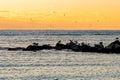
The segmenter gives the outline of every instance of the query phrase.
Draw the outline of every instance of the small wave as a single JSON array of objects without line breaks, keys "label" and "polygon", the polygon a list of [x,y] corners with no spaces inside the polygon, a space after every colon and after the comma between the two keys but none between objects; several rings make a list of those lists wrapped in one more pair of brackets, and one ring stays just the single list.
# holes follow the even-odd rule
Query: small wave
[{"label": "small wave", "polygon": [[36,67],[43,66],[41,67],[50,66],[111,66],[111,64],[0,64],[0,67]]},{"label": "small wave", "polygon": [[8,47],[0,47],[0,50],[8,50]]},{"label": "small wave", "polygon": [[81,36],[81,34],[68,34],[62,33],[64,34],[45,34],[45,36]]}]

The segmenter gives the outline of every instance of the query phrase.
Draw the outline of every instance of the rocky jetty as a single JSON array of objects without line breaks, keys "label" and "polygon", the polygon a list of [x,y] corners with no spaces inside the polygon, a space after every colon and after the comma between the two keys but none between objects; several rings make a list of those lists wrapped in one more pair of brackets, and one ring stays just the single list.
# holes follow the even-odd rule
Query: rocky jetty
[{"label": "rocky jetty", "polygon": [[22,47],[10,48],[7,49],[9,50],[13,50],[14,51],[18,50],[29,51],[35,51],[47,49],[50,50],[51,49],[60,50],[64,50],[65,49],[77,52],[90,52],[105,53],[120,53],[120,42],[118,38],[115,38],[117,39],[109,44],[110,45],[105,46],[104,47],[103,42],[98,42],[100,43],[93,45],[95,46],[90,46],[89,44],[81,43],[76,42],[78,41],[74,41],[70,40],[69,42],[65,44],[61,43],[61,41],[58,41],[55,46],[51,46],[50,44],[39,45],[38,43],[33,43],[32,45],[28,45],[26,48]]}]

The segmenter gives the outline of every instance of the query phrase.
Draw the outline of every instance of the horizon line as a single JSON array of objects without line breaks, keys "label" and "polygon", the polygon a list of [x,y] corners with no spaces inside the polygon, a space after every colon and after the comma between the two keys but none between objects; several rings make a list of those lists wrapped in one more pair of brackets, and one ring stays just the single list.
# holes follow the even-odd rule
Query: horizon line
[{"label": "horizon line", "polygon": [[113,29],[105,30],[106,29],[102,30],[91,30],[93,29],[89,30],[90,29],[86,30],[79,30],[81,29],[78,30],[73,30],[75,29],[71,30],[67,29],[69,30],[65,29],[67,30],[64,29],[55,29],[57,30],[53,29],[42,29],[44,30],[40,29],[0,29],[0,31],[120,31],[120,30],[111,30]]}]

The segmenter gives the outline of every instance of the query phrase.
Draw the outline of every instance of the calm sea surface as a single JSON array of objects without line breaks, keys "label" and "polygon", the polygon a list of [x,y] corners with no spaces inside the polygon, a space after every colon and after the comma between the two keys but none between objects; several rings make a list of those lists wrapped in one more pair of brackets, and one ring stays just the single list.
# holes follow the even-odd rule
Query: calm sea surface
[{"label": "calm sea surface", "polygon": [[[66,50],[61,51],[51,50],[43,50],[35,52],[29,51],[10,51],[0,49],[0,80],[120,80],[120,54],[108,54],[96,53],[92,53],[86,52],[88,53],[65,51]],[[80,43],[83,42],[88,43],[92,46],[98,43],[102,40],[105,46],[109,44],[110,42],[114,41],[116,37],[120,37],[120,31],[0,31],[0,47],[26,47],[34,42],[38,42],[40,45],[47,44],[53,45],[53,46],[61,39],[62,43],[66,43],[70,40],[76,40]]]}]

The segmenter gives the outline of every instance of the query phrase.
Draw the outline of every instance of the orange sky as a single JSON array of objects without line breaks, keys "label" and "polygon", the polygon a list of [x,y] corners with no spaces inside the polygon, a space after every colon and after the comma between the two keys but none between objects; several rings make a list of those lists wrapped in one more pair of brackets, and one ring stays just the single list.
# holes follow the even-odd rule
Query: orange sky
[{"label": "orange sky", "polygon": [[120,0],[0,0],[0,30],[4,30],[7,29],[11,30],[15,29],[19,30],[19,29],[23,30],[25,29],[44,30],[48,29],[46,30],[120,30]]}]

